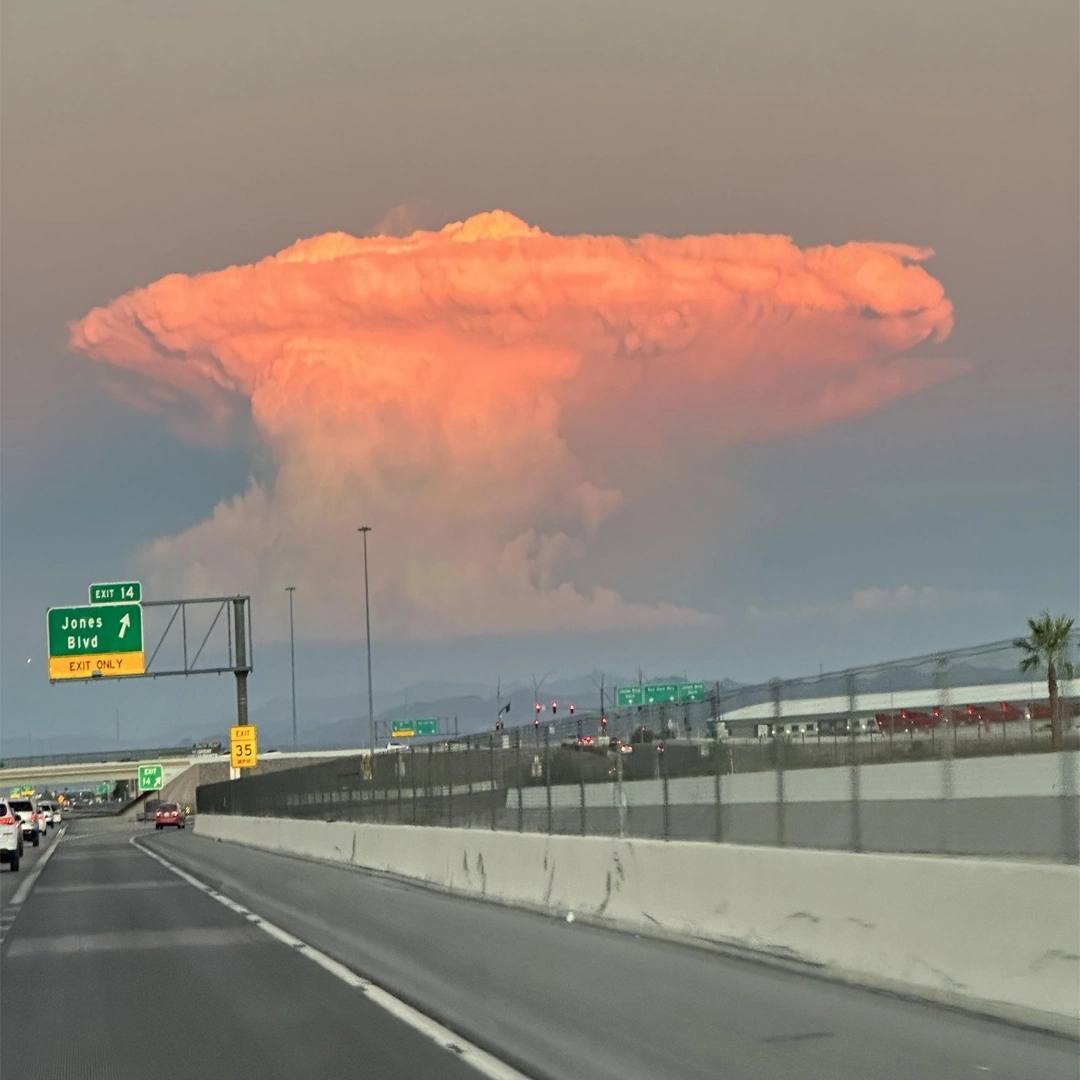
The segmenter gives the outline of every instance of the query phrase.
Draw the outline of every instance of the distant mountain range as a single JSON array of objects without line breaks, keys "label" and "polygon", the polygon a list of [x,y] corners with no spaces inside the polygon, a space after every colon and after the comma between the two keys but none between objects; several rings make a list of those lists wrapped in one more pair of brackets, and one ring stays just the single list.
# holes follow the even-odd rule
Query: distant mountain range
[{"label": "distant mountain range", "polygon": [[[465,734],[492,730],[499,707],[510,704],[510,713],[503,718],[509,727],[531,722],[534,698],[532,686],[515,685],[503,689],[498,701],[492,687],[476,683],[423,680],[394,695],[396,702],[376,710],[379,741],[389,738],[393,720],[440,717],[440,734]],[[307,696],[298,699],[298,742],[302,749],[326,749],[365,745],[369,736],[365,702],[359,694]],[[563,716],[573,702],[581,712],[594,712],[600,708],[599,674],[545,681],[539,694],[547,715],[552,701],[557,701]],[[251,709],[250,720],[258,726],[261,747],[286,749],[292,746],[291,699],[278,696]],[[917,667],[896,667],[858,675],[858,692],[898,691],[937,687],[937,675],[930,663]],[[56,732],[34,738],[34,755],[104,751],[117,748],[114,739],[85,732]],[[996,666],[959,661],[948,668],[949,685],[956,686],[1019,681],[1022,677],[1004,655]],[[200,718],[184,729],[174,728],[157,740],[157,745],[185,745],[205,741],[226,741],[233,716],[223,714],[216,723]],[[841,695],[848,691],[844,675],[826,675],[783,684],[785,696],[811,697]],[[768,699],[768,684],[745,686],[725,678],[719,684],[727,709]],[[605,681],[605,706],[613,710],[613,686],[637,683],[636,677],[615,677]],[[20,739],[16,745],[3,745],[4,756],[27,756],[29,746]],[[682,676],[650,676],[649,682],[683,682]],[[140,748],[124,743],[124,749],[152,749],[155,741],[149,736]]]}]

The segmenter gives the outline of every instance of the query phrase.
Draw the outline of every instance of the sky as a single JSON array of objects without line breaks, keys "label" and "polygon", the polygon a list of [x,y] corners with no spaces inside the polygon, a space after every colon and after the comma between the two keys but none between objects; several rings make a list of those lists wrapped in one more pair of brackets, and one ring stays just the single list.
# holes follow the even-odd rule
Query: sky
[{"label": "sky", "polygon": [[149,746],[199,716],[215,723],[233,708],[227,679],[179,679],[86,686],[48,685],[43,627],[46,607],[81,600],[90,581],[139,578],[149,597],[251,592],[257,655],[253,704],[288,693],[288,584],[295,584],[299,697],[363,695],[363,572],[358,524],[369,523],[376,699],[388,706],[414,682],[527,681],[533,672],[607,671],[760,679],[1011,637],[1043,606],[1076,615],[1080,602],[1077,13],[1074,3],[816,4],[460,3],[11,3],[2,7],[0,410],[0,748],[16,753],[77,731]]}]

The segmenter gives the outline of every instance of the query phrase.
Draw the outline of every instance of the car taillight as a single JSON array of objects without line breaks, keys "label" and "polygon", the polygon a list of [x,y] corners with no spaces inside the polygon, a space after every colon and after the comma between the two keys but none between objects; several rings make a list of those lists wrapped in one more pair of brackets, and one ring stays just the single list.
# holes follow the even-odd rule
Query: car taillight
[{"label": "car taillight", "polygon": [[8,816],[0,817],[0,825],[13,825],[17,823],[17,819],[13,816],[9,815]]}]

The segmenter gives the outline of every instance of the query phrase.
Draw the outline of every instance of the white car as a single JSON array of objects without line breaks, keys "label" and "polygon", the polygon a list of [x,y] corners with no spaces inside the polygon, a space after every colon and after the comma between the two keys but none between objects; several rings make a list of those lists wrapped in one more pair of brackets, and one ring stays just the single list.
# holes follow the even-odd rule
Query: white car
[{"label": "white car", "polygon": [[54,826],[59,826],[62,822],[62,816],[61,805],[56,803],[52,804],[52,815],[51,824]]},{"label": "white car", "polygon": [[52,821],[51,804],[46,800],[37,800],[37,810],[39,817],[41,831],[43,835],[47,833]]},{"label": "white car", "polygon": [[20,821],[21,830],[23,839],[29,839],[34,847],[39,846],[41,834],[43,830],[36,801],[33,797],[20,797],[8,799],[8,807]]},{"label": "white car", "polygon": [[23,843],[21,821],[18,815],[4,802],[0,801],[0,863],[8,863],[13,871],[18,871],[23,850]]}]

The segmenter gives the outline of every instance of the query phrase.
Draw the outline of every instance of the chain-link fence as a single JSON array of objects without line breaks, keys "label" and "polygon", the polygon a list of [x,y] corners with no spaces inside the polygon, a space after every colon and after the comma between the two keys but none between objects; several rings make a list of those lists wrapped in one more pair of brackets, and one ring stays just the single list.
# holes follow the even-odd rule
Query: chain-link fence
[{"label": "chain-link fence", "polygon": [[1080,706],[1071,682],[1062,682],[1061,730],[1055,747],[1044,685],[1019,677],[1017,652],[1007,642],[993,646],[801,679],[727,689],[715,683],[701,700],[540,719],[530,726],[387,750],[198,788],[198,811],[574,834],[788,845],[851,850],[1012,856],[1077,861],[1080,830],[1077,718]]}]

